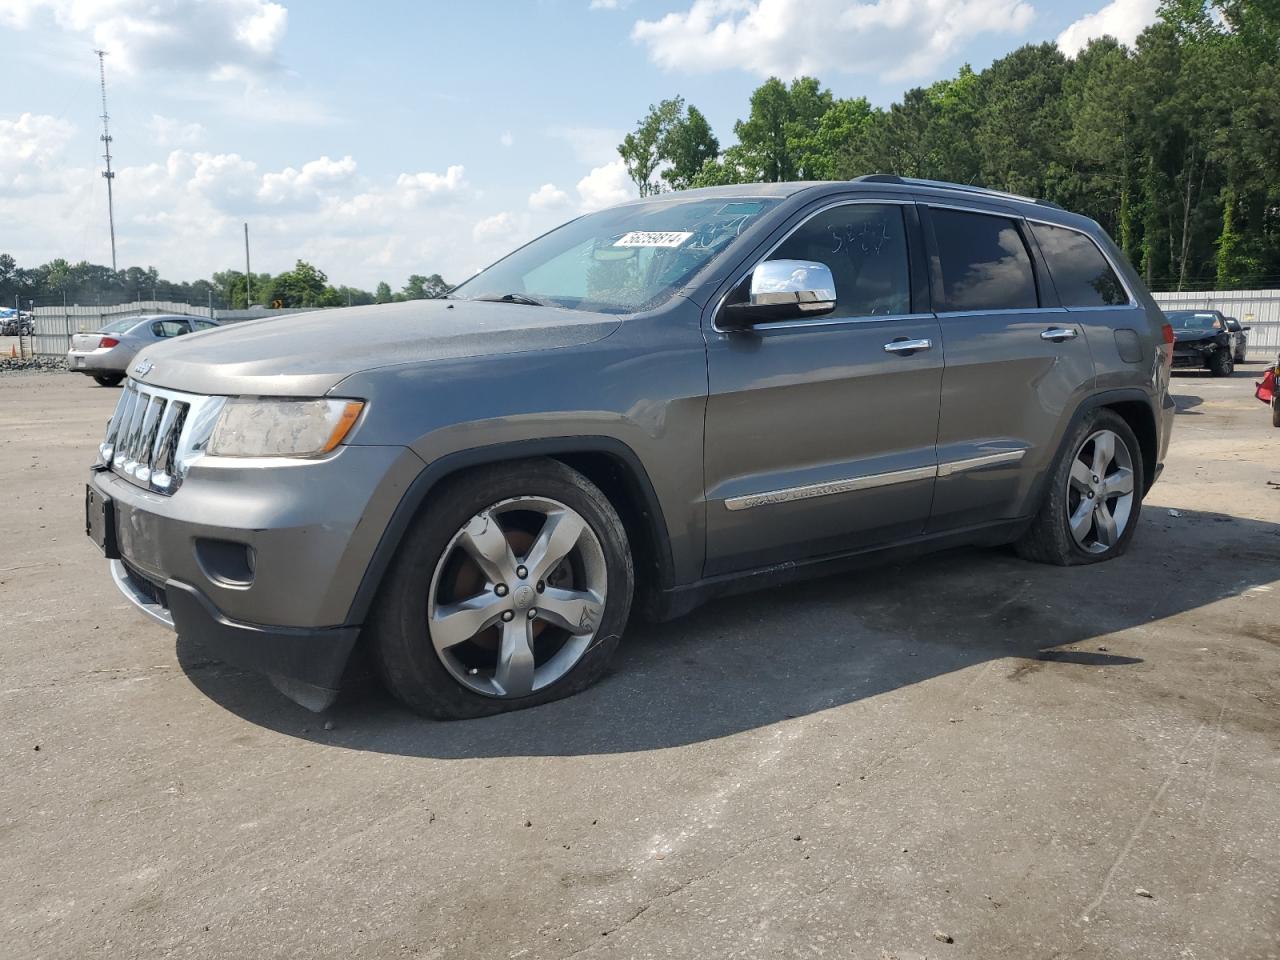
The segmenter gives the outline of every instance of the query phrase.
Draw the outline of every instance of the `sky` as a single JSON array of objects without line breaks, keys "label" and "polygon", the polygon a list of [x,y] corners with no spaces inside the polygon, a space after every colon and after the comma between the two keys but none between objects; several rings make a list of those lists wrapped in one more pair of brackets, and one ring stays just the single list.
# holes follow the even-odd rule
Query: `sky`
[{"label": "sky", "polygon": [[328,273],[331,282],[370,289],[382,279],[398,289],[410,273],[438,273],[456,283],[522,242],[576,215],[635,196],[615,147],[654,102],[679,94],[703,111],[726,147],[755,87],[768,76],[815,75],[839,97],[862,96],[885,107],[906,89],[952,75],[966,61],[978,70],[1023,43],[1056,40],[1069,55],[1104,32],[1129,43],[1156,15],[1156,0],[619,0],[494,0],[398,2],[303,0],[0,0],[0,248],[28,267],[54,258],[110,264],[96,48],[105,49],[113,159],[118,265],[155,266],[167,280],[189,280],[244,266],[242,223],[249,222],[254,272],[282,272],[301,257]]}]

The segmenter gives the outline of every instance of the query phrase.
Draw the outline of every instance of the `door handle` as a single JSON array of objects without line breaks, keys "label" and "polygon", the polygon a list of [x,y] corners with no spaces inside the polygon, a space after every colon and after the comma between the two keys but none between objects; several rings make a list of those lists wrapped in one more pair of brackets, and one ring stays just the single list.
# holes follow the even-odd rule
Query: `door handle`
[{"label": "door handle", "polygon": [[1047,341],[1060,342],[1076,338],[1078,334],[1077,330],[1073,328],[1051,328],[1044,331],[1040,334],[1040,338]]},{"label": "door handle", "polygon": [[884,345],[884,351],[888,353],[901,353],[906,354],[930,349],[933,342],[929,339],[899,339],[890,342]]}]

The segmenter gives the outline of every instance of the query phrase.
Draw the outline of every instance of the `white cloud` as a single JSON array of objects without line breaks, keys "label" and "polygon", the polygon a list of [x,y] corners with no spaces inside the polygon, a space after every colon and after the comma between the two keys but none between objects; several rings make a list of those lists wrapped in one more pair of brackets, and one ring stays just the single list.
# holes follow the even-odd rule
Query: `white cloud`
[{"label": "white cloud", "polygon": [[500,145],[507,148],[511,147],[515,141],[510,131],[506,131],[500,135],[499,140]]},{"label": "white cloud", "polygon": [[204,137],[205,129],[199,122],[184,122],[154,113],[147,125],[156,145],[167,148],[181,145],[188,146],[196,144]]},{"label": "white cloud", "polygon": [[60,189],[61,181],[59,168],[64,149],[76,131],[70,123],[48,115],[23,113],[15,120],[0,118],[0,196],[13,195],[27,195]]},{"label": "white cloud", "polygon": [[616,10],[621,9],[629,5],[630,0],[590,0],[588,10]]},{"label": "white cloud", "polygon": [[283,5],[267,0],[205,0],[195,4],[182,0],[0,0],[0,22],[17,29],[53,28],[92,40],[94,46],[109,51],[111,68],[129,72],[163,70],[212,76],[228,68],[258,73],[276,70],[276,54],[287,27],[287,10]]},{"label": "white cloud", "polygon": [[473,239],[478,243],[485,244],[501,241],[508,241],[517,235],[521,228],[511,213],[504,211],[481,220],[474,225],[472,232]]},{"label": "white cloud", "polygon": [[633,199],[638,195],[634,185],[627,174],[624,162],[620,159],[595,168],[578,182],[577,189],[580,199],[580,209],[585,212],[597,210]]},{"label": "white cloud", "polygon": [[570,201],[568,194],[551,183],[546,183],[529,196],[528,203],[531,210],[538,211],[549,211],[559,209],[568,206]]},{"label": "white cloud", "polygon": [[762,76],[826,75],[830,72],[881,75],[894,79],[925,75],[936,69],[939,58],[952,54],[966,39],[985,33],[1023,33],[1034,17],[1033,7],[1022,0],[798,0],[694,0],[686,11],[670,13],[658,20],[639,20],[633,27],[632,38],[647,47],[651,59],[664,69],[691,73],[743,68]]},{"label": "white cloud", "polygon": [[462,165],[450,165],[443,175],[427,171],[411,174],[400,174],[396,184],[406,204],[412,206],[425,199],[437,196],[457,193],[467,186]]},{"label": "white cloud", "polygon": [[1057,44],[1067,56],[1075,56],[1093,39],[1110,36],[1127,45],[1132,45],[1143,30],[1158,18],[1158,0],[1115,0],[1095,12],[1085,15],[1068,26],[1057,38]]},{"label": "white cloud", "polygon": [[278,173],[269,173],[264,176],[258,194],[259,199],[268,204],[315,201],[323,194],[349,181],[354,177],[357,165],[352,157],[348,155],[339,161],[332,160],[327,156],[305,163],[300,170],[289,167]]}]

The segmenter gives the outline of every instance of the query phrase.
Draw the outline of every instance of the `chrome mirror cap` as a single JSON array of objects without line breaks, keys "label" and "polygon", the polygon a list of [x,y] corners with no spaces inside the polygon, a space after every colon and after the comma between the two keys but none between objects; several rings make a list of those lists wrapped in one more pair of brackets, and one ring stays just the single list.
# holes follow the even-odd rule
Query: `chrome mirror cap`
[{"label": "chrome mirror cap", "polygon": [[810,261],[792,260],[773,260],[757,264],[751,276],[749,304],[753,306],[770,306],[793,305],[801,312],[826,312],[834,309],[836,302],[836,290],[831,270],[824,264]]}]

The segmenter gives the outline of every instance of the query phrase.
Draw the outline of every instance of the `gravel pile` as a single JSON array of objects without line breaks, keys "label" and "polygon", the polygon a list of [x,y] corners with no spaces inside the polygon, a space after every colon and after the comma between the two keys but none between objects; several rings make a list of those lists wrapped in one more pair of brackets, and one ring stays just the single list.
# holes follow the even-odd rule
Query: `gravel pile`
[{"label": "gravel pile", "polygon": [[61,357],[43,356],[24,358],[17,358],[5,356],[0,356],[0,374],[9,372],[24,371],[61,371],[67,369],[65,358]]}]

